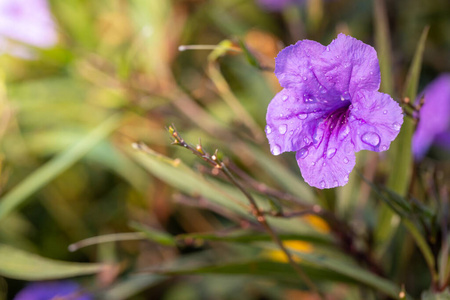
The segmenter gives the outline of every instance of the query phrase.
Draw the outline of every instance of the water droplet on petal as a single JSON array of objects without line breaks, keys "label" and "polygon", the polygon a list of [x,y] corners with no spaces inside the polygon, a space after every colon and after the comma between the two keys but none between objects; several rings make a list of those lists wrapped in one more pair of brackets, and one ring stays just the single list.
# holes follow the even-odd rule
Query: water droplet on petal
[{"label": "water droplet on petal", "polygon": [[265,130],[267,134],[271,134],[272,130],[270,126],[268,124],[265,129]]},{"label": "water droplet on petal", "polygon": [[274,146],[271,150],[272,154],[275,155],[279,155],[281,153],[281,149],[278,145],[274,145]]},{"label": "water droplet on petal", "polygon": [[393,123],[392,126],[394,130],[399,131],[401,129],[401,125],[398,123]]},{"label": "water droplet on petal", "polygon": [[343,161],[345,163],[343,164],[348,164],[349,160],[346,156]]},{"label": "water droplet on petal", "polygon": [[305,147],[299,150],[299,156],[302,160],[303,159],[308,156],[309,153],[307,148]]},{"label": "water droplet on petal", "polygon": [[341,140],[341,141],[345,139],[349,134],[350,133],[350,129],[348,125],[344,125],[346,126],[342,127],[339,133],[339,140]]},{"label": "water droplet on petal", "polygon": [[311,143],[310,142],[309,138],[307,137],[306,137],[302,140],[307,144]]},{"label": "water droplet on petal", "polygon": [[323,132],[320,128],[317,128],[317,129],[314,134],[313,137],[313,139],[314,143],[318,143],[322,140]]},{"label": "water droplet on petal", "polygon": [[374,147],[378,146],[380,143],[380,137],[377,133],[373,132],[366,132],[361,136],[361,140],[365,143]]},{"label": "water droplet on petal", "polygon": [[307,81],[307,77],[305,75],[303,78],[304,81]]},{"label": "water droplet on petal", "polygon": [[321,189],[325,188],[325,181],[322,180],[319,184],[320,186],[320,188],[323,188]]},{"label": "water droplet on petal", "polygon": [[385,145],[384,145],[381,147],[382,151],[386,151],[387,150],[387,146]]},{"label": "water droplet on petal", "polygon": [[383,114],[387,114],[388,112],[389,111],[385,110],[384,109]]},{"label": "water droplet on petal", "polygon": [[328,159],[330,159],[334,157],[336,153],[337,149],[335,148],[331,148],[327,150],[326,155]]},{"label": "water droplet on petal", "polygon": [[330,50],[328,45],[326,48],[326,52],[327,50],[329,53]]},{"label": "water droplet on petal", "polygon": [[279,133],[281,134],[285,134],[287,130],[287,125],[285,124],[283,124],[279,126],[278,129]]},{"label": "water droplet on petal", "polygon": [[344,182],[347,183],[349,181],[349,177],[347,174],[344,178]]},{"label": "water droplet on petal", "polygon": [[307,114],[302,113],[298,115],[298,118],[301,120],[305,120],[308,116],[308,114]]},{"label": "water droplet on petal", "polygon": [[340,184],[338,182],[336,179],[333,183],[333,186],[336,187]]},{"label": "water droplet on petal", "polygon": [[289,97],[286,95],[285,94],[282,98],[283,101],[286,101]]},{"label": "water droplet on petal", "polygon": [[341,101],[345,101],[346,99],[341,95],[340,97]]},{"label": "water droplet on petal", "polygon": [[311,165],[314,166],[317,164],[314,162],[312,162]]},{"label": "water droplet on petal", "polygon": [[293,130],[290,130],[289,134],[291,135],[295,132]]},{"label": "water droplet on petal", "polygon": [[281,119],[283,116],[283,114],[278,115],[280,116]]}]

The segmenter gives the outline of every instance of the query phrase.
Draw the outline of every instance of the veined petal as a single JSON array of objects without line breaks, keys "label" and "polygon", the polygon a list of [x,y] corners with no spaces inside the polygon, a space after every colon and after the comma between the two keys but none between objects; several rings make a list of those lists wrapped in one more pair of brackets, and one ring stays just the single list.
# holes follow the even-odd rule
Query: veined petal
[{"label": "veined petal", "polygon": [[356,91],[360,90],[373,91],[378,91],[381,81],[379,65],[376,50],[372,47],[350,36],[347,36],[341,33],[330,44],[322,54],[319,61],[314,69],[320,78],[327,79],[323,84],[327,89],[342,93],[349,92],[349,96],[352,98]]},{"label": "veined petal", "polygon": [[327,112],[324,107],[310,99],[304,97],[301,92],[299,93],[295,90],[284,89],[278,93],[270,103],[268,108],[266,117],[267,125],[265,129],[267,137],[269,141],[272,154],[277,155],[289,151],[296,151],[305,146],[313,143],[313,137],[318,123]]},{"label": "veined petal", "polygon": [[403,120],[403,115],[402,110],[396,101],[394,101],[387,93],[360,91],[355,94],[353,102],[349,109],[349,115],[348,119],[353,143],[355,146],[355,151],[368,150],[379,152],[389,149],[390,144],[396,137],[400,131]]},{"label": "veined petal", "polygon": [[[287,88],[299,87],[310,83],[306,82],[313,77],[312,68],[314,63],[321,53],[325,51],[325,47],[317,42],[309,40],[301,40],[294,45],[288,46],[281,51],[276,58],[276,62],[275,73],[282,87]],[[313,88],[315,85],[318,89],[317,82],[313,82]]]},{"label": "veined petal", "polygon": [[332,188],[345,185],[348,181],[350,173],[354,167],[355,163],[354,146],[351,140],[351,136],[349,133],[347,124],[345,121],[345,116],[341,115],[331,122],[324,122],[320,124],[318,130],[324,133],[322,138],[319,143],[305,148],[297,152],[296,157],[299,166],[304,180],[310,185],[319,188]]}]

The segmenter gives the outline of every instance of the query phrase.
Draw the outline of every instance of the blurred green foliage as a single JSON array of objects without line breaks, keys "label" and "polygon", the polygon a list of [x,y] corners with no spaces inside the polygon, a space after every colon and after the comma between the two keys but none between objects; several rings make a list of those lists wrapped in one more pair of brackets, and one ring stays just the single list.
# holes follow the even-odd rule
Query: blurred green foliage
[{"label": "blurred green foliage", "polygon": [[[187,142],[200,145],[211,154],[217,149],[220,158],[233,166],[237,175],[262,209],[273,214],[266,218],[283,241],[304,241],[311,245],[311,251],[293,249],[293,255],[308,277],[331,299],[399,299],[404,286],[408,298],[419,298],[423,291],[448,285],[450,267],[447,248],[441,245],[450,240],[439,222],[448,222],[448,198],[449,154],[430,157],[420,165],[414,166],[408,153],[413,124],[389,154],[358,153],[356,169],[345,187],[322,191],[311,188],[303,182],[293,155],[272,156],[263,132],[267,105],[280,88],[272,72],[275,56],[282,47],[305,37],[327,44],[341,31],[377,47],[382,71],[382,88],[398,100],[405,96],[412,97],[440,72],[450,71],[450,5],[448,0],[416,0],[378,1],[340,0],[332,1],[308,0],[303,6],[279,13],[263,11],[253,0],[97,0],[52,0],[51,8],[58,25],[60,40],[58,46],[48,50],[34,49],[38,54],[37,60],[22,60],[5,54],[0,57],[0,134],[1,164],[0,183],[0,299],[10,299],[30,280],[56,279],[76,276],[86,289],[102,299],[316,299],[286,261],[274,259],[277,247],[255,219],[245,195],[215,170],[184,149],[171,145],[172,139],[166,128],[174,123]],[[220,45],[232,48],[220,52],[208,50],[178,51],[180,45]],[[320,217],[279,218],[275,215],[302,210],[311,210]],[[429,291],[422,299],[447,299],[448,292],[439,296]],[[76,242],[93,237],[88,247]],[[409,213],[404,215],[388,207],[392,205]],[[429,29],[428,37],[419,38],[427,25]],[[78,251],[70,252],[67,247],[74,243]],[[424,183],[433,182],[432,192]],[[129,233],[134,235],[121,236],[114,233]],[[380,187],[389,182],[388,189]]]}]

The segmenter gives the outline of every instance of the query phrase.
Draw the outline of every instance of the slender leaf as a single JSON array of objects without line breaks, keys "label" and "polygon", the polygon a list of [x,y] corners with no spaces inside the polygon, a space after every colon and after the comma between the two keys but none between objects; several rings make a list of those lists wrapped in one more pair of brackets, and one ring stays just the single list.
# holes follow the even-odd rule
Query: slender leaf
[{"label": "slender leaf", "polygon": [[81,140],[72,147],[69,148],[55,157],[30,175],[0,199],[0,221],[7,215],[25,202],[28,198],[30,196],[59,175],[80,159],[97,144],[117,128],[120,123],[121,118],[117,115],[113,115],[88,134]]},{"label": "slender leaf", "polygon": [[102,264],[85,263],[78,263],[59,261],[46,258],[6,245],[0,244],[0,275],[10,278],[24,280],[45,280],[65,278],[96,273],[102,270],[103,266]]},{"label": "slender leaf", "polygon": [[392,58],[389,28],[386,9],[384,0],[377,0],[373,1],[374,7],[375,35],[375,43],[378,55],[380,67],[381,79],[381,91],[392,95],[394,91],[393,86]]},{"label": "slender leaf", "polygon": [[147,239],[166,246],[174,246],[176,245],[176,241],[174,237],[169,234],[149,227],[135,222],[131,222],[130,227],[143,233]]}]

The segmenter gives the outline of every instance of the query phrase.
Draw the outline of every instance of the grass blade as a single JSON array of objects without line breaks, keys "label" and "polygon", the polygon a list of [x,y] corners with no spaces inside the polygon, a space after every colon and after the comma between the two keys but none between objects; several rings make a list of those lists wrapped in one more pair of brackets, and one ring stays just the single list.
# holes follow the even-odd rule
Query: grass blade
[{"label": "grass blade", "polygon": [[72,147],[69,148],[55,157],[47,163],[38,169],[21,182],[0,199],[0,221],[6,216],[26,201],[28,197],[44,186],[80,159],[90,150],[102,140],[115,130],[119,124],[121,118],[117,115],[113,115],[93,130],[81,140]]}]

